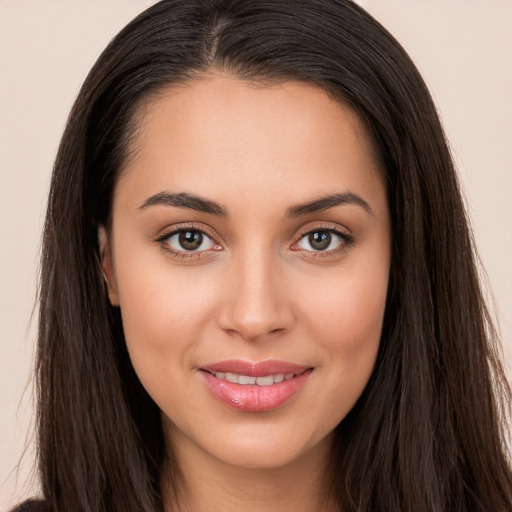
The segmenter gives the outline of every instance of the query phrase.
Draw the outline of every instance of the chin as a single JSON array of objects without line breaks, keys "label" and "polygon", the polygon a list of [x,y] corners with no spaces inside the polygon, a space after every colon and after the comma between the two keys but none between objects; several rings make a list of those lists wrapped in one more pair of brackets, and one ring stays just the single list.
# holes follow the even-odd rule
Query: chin
[{"label": "chin", "polygon": [[219,454],[221,461],[228,465],[243,469],[258,470],[256,469],[267,470],[278,469],[288,466],[301,457],[301,450],[291,447],[273,447],[270,449],[263,449],[255,442],[253,446],[238,446],[230,450],[226,453]]},{"label": "chin", "polygon": [[232,432],[219,443],[219,437],[212,439],[211,445],[206,439],[203,448],[220,461],[228,465],[245,469],[261,469],[269,470],[290,467],[305,457],[311,457],[314,452],[317,456],[321,451],[324,455],[329,454],[334,434],[331,432],[324,435],[320,433],[316,435],[288,426],[280,429],[270,423],[259,429],[240,428],[238,432]]}]

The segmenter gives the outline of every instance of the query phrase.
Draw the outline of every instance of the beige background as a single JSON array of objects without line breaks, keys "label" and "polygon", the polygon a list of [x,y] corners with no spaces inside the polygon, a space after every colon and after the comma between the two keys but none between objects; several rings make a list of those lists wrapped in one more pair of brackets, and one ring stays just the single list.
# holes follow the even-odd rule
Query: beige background
[{"label": "beige background", "polygon": [[[80,85],[93,62],[110,38],[131,18],[153,2],[141,0],[0,0],[0,253],[0,511],[4,511],[19,496],[27,496],[34,488],[24,484],[34,463],[30,443],[17,477],[16,465],[23,451],[30,428],[32,409],[32,391],[29,383],[34,337],[35,321],[29,326],[34,301],[37,263],[42,216],[52,163],[67,114]],[[440,109],[459,169],[468,202],[481,255],[495,298],[511,375],[512,343],[512,0],[360,0],[362,4],[400,40],[422,71]]]}]

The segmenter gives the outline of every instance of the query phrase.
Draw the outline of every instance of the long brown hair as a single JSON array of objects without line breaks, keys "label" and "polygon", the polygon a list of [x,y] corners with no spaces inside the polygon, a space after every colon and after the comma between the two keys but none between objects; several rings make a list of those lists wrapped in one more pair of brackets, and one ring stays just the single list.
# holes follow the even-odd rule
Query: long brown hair
[{"label": "long brown hair", "polygon": [[40,316],[37,366],[39,467],[45,508],[54,512],[80,511],[109,512],[163,511],[159,480],[164,463],[172,468],[172,454],[165,452],[159,410],[138,381],[127,354],[119,311],[108,304],[99,262],[97,225],[108,224],[114,187],[123,160],[130,157],[130,142],[137,129],[136,115],[144,101],[163,88],[184,82],[212,68],[225,70],[242,79],[263,82],[298,80],[320,87],[359,113],[371,134],[386,177],[393,228],[393,246],[389,293],[379,354],[371,380],[355,407],[337,428],[332,457],[330,492],[343,512],[409,511],[503,511],[512,509],[512,473],[507,462],[505,420],[511,394],[497,356],[496,336],[484,303],[478,279],[473,242],[448,147],[433,102],[417,70],[397,41],[361,8],[347,0],[164,0],[145,11],[120,32],[99,58],[85,82],[71,112],[54,167],[44,233],[40,288]]}]

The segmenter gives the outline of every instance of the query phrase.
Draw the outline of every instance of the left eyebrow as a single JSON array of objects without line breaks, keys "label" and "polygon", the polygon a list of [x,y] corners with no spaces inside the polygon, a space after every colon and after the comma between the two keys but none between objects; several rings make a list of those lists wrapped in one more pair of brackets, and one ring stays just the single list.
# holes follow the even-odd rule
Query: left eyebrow
[{"label": "left eyebrow", "polygon": [[345,193],[339,194],[332,194],[306,203],[302,203],[292,207],[287,210],[286,217],[291,218],[299,217],[307,214],[325,210],[344,204],[353,204],[361,207],[370,214],[373,215],[373,212],[369,204],[362,198],[356,194],[349,192]]}]

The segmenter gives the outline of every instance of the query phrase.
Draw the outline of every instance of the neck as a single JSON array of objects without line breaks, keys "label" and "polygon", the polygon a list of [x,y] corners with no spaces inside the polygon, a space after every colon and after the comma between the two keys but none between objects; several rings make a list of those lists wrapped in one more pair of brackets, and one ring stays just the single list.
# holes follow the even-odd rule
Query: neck
[{"label": "neck", "polygon": [[172,504],[175,500],[170,492],[171,486],[164,484],[164,499],[166,512],[177,510],[184,512],[262,512],[309,512],[319,510],[327,512],[334,512],[338,509],[333,504],[325,503],[327,465],[332,442],[330,438],[323,441],[322,445],[302,454],[296,459],[282,467],[260,468],[234,466],[211,456],[199,448],[186,438],[180,438],[178,442],[172,443],[174,456],[179,471],[178,506]]}]

